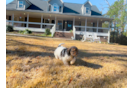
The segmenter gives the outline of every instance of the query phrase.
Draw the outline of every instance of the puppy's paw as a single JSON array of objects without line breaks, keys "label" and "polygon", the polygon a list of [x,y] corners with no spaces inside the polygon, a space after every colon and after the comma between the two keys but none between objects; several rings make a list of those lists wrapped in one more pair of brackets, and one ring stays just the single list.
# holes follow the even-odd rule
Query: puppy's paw
[{"label": "puppy's paw", "polygon": [[71,65],[75,63],[76,59],[75,57],[74,59],[70,61],[70,63]]},{"label": "puppy's paw", "polygon": [[71,65],[75,63],[73,62],[72,60],[70,63]]},{"label": "puppy's paw", "polygon": [[64,65],[69,66],[68,62],[67,61],[63,61]]}]

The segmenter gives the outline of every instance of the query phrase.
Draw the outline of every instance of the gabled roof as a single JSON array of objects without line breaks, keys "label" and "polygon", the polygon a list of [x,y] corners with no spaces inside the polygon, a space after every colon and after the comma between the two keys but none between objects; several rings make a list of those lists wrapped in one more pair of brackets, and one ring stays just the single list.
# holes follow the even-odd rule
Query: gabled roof
[{"label": "gabled roof", "polygon": [[[83,4],[69,3],[65,3],[64,1],[64,7],[63,12],[65,13],[69,13],[69,10],[71,13],[78,14],[82,14],[82,10],[81,9],[83,5]],[[91,12],[94,12],[90,15],[101,15],[101,13],[95,5],[92,5],[91,8]],[[73,10],[73,11],[72,12],[72,10]]]},{"label": "gabled roof", "polygon": [[[30,0],[28,1],[32,4],[25,10],[41,11],[46,12],[48,12],[48,9],[49,5],[48,1],[40,0]],[[63,15],[64,13],[67,14],[77,14],[82,15],[82,8],[83,4],[71,3],[64,2]],[[16,0],[15,0],[10,3],[6,5],[6,9],[9,10],[16,10]],[[92,4],[91,9],[92,14],[90,15],[101,15],[101,13],[95,5],[93,5]],[[88,1],[84,4],[89,3],[89,1]]]},{"label": "gabled roof", "polygon": [[47,1],[41,0],[29,0],[31,3],[44,11],[47,12],[49,6]]},{"label": "gabled roof", "polygon": [[[48,0],[49,3],[51,0]],[[60,1],[63,3],[63,1],[61,0]]]},{"label": "gabled roof", "polygon": [[64,7],[63,12],[65,13],[69,13],[69,10],[71,14],[71,10],[77,13],[78,14],[82,14],[82,12],[81,7],[82,9],[82,4],[69,3],[65,3],[64,1]]},{"label": "gabled roof", "polygon": [[92,6],[91,2],[88,0],[82,5],[86,5],[84,4],[88,3]]},{"label": "gabled roof", "polygon": [[97,13],[101,14],[101,13],[95,5],[92,5],[91,10],[92,11],[96,12]]},{"label": "gabled roof", "polygon": [[25,10],[38,10],[43,11],[43,10],[36,6],[32,4],[33,5],[31,5]]},{"label": "gabled roof", "polygon": [[6,5],[6,9],[7,9],[11,10],[9,9],[14,10],[16,9],[16,1],[15,0]]}]

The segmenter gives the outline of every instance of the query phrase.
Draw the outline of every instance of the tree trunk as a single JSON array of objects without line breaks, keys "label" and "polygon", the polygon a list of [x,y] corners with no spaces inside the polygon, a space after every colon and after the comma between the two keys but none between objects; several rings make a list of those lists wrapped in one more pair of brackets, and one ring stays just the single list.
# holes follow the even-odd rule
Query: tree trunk
[{"label": "tree trunk", "polygon": [[116,43],[119,43],[118,40],[119,29],[117,27],[117,32],[116,39]]},{"label": "tree trunk", "polygon": [[115,26],[116,28],[115,23],[116,22],[113,22],[114,28],[114,32],[115,30]]}]

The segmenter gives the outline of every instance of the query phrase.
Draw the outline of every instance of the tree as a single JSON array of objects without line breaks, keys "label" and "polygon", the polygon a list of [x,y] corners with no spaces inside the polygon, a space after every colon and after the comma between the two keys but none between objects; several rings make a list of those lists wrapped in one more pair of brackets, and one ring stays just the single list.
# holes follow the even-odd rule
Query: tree
[{"label": "tree", "polygon": [[124,3],[124,0],[120,0],[118,1],[117,1],[112,5],[109,7],[109,10],[106,15],[110,17],[110,18],[114,18],[113,23],[114,27],[114,31],[116,28],[117,32],[120,27],[122,33],[123,31],[124,33],[124,28],[127,23],[127,9],[126,11],[127,7],[127,5],[128,4]]},{"label": "tree", "polygon": [[[109,2],[107,1],[109,0],[105,0],[107,3],[109,7],[109,8],[108,12],[103,16],[106,16],[114,19],[112,25],[114,25],[114,32],[110,32],[113,33],[113,38],[112,36],[113,42],[114,42],[122,44],[127,44],[127,30],[125,33],[124,29],[125,31],[125,27],[127,24],[127,5],[126,0],[117,0],[114,4],[110,6]],[[119,28],[121,30],[119,33]],[[106,26],[106,25],[107,24],[103,25]]]},{"label": "tree", "polygon": [[105,22],[103,23],[102,24],[103,29],[104,28],[108,28],[109,26],[109,22]]}]

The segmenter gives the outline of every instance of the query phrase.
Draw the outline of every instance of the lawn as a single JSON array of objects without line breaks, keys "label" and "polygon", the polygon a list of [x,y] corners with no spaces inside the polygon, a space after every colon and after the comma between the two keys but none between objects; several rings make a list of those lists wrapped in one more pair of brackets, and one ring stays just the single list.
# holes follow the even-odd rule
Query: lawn
[{"label": "lawn", "polygon": [[[127,88],[127,46],[119,45],[106,44],[94,43],[85,42],[70,40],[61,39],[45,38],[36,38],[24,37],[10,36],[6,36],[6,84],[7,88]],[[53,52],[60,43],[66,43],[62,46],[64,46],[68,48],[72,46],[76,46],[79,50],[79,53],[77,57],[77,60],[74,65],[69,66],[64,66],[62,61],[55,59]]]},{"label": "lawn", "polygon": [[16,34],[25,35],[34,36],[47,37],[52,37],[52,35],[51,34],[47,35],[44,33],[36,33],[26,34],[22,33],[24,32],[20,33],[18,31],[15,31],[11,32],[7,32],[5,33]]}]

